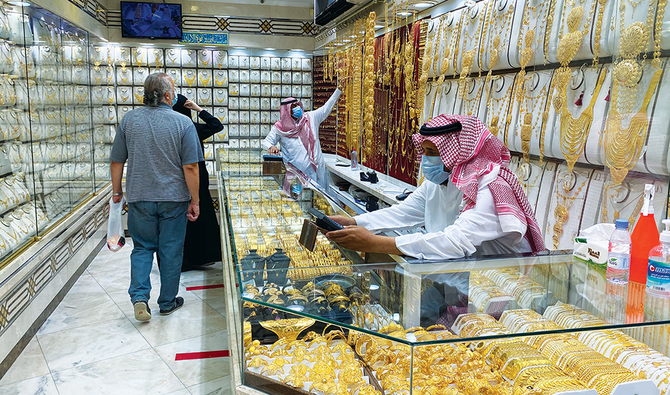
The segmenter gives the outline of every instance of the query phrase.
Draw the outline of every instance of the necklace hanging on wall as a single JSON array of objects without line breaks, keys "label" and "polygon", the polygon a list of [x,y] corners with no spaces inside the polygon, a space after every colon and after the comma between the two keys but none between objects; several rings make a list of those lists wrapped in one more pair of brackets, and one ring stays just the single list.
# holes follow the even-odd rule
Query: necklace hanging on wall
[{"label": "necklace hanging on wall", "polygon": [[560,144],[561,150],[567,161],[568,170],[572,171],[577,160],[584,150],[585,145],[590,131],[593,119],[593,110],[608,70],[604,67],[599,74],[600,74],[588,107],[584,109],[578,118],[573,117],[568,108],[566,102],[561,106],[560,113]]}]

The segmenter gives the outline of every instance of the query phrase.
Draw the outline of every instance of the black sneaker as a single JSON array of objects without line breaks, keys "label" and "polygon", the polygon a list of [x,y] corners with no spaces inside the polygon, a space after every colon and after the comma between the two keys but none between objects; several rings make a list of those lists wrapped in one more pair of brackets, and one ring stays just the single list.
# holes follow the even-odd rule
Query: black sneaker
[{"label": "black sneaker", "polygon": [[134,312],[136,320],[141,321],[147,321],[151,319],[151,311],[146,301],[138,301],[134,303]]},{"label": "black sneaker", "polygon": [[161,309],[160,311],[160,315],[169,315],[183,306],[185,300],[181,297],[176,297],[175,300],[175,304],[171,309],[165,310]]}]

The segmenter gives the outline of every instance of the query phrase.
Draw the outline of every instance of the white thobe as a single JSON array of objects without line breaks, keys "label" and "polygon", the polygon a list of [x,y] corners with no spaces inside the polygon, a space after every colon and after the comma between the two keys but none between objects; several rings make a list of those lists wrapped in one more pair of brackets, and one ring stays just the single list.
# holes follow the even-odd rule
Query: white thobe
[{"label": "white thobe", "polygon": [[293,138],[284,137],[280,135],[275,125],[273,125],[269,134],[262,142],[263,147],[267,149],[280,143],[282,156],[284,163],[290,163],[315,181],[324,188],[328,188],[328,180],[327,171],[319,140],[319,126],[330,114],[341,93],[340,89],[336,89],[327,102],[321,107],[315,110],[306,112],[303,116],[310,116],[311,132],[315,139],[315,157],[317,164],[316,171],[311,164],[309,156],[306,149],[301,140],[297,135]]},{"label": "white thobe", "polygon": [[400,229],[424,225],[428,234],[417,233],[395,237],[396,247],[405,255],[421,259],[449,259],[460,258],[471,255],[493,255],[526,252],[532,251],[530,245],[520,232],[503,232],[492,195],[488,185],[497,178],[499,166],[493,171],[481,177],[475,206],[459,215],[463,199],[462,193],[451,182],[446,186],[438,185],[427,180],[404,201],[394,206],[355,217],[357,224],[373,231]]}]

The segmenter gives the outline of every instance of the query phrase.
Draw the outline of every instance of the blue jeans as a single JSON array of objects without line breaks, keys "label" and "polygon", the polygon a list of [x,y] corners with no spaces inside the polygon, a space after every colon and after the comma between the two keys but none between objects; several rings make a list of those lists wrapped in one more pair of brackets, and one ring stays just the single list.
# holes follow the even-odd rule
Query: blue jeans
[{"label": "blue jeans", "polygon": [[132,304],[139,301],[149,302],[151,288],[150,273],[152,269],[154,252],[158,252],[161,263],[160,277],[161,281],[161,288],[158,303],[161,310],[168,310],[174,307],[179,285],[185,236],[187,224],[187,210],[190,202],[151,202],[143,201],[128,204],[128,227],[134,246],[131,256],[131,281],[129,292]]}]

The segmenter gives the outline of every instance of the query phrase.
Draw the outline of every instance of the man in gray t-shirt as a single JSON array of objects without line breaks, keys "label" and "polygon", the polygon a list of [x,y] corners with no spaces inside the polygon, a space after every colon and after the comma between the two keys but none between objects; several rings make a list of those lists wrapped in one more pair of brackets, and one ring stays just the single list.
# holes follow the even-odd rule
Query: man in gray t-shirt
[{"label": "man in gray t-shirt", "polygon": [[137,321],[145,321],[151,319],[151,311],[148,305],[151,287],[150,278],[154,252],[158,253],[161,263],[161,289],[158,301],[161,315],[169,315],[183,305],[183,298],[176,296],[178,292],[187,220],[195,221],[199,214],[199,179],[198,162],[204,160],[197,133],[193,123],[189,118],[172,110],[172,104],[175,99],[174,84],[170,77],[163,73],[153,73],[144,82],[144,107],[130,112],[123,118],[118,128],[111,155],[111,172],[114,195],[113,200],[118,203],[123,197],[122,182],[124,163],[128,162],[126,180],[128,208],[128,227],[134,246],[131,256],[131,281],[129,293]]}]

